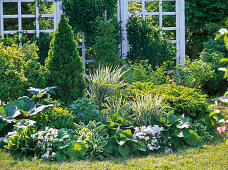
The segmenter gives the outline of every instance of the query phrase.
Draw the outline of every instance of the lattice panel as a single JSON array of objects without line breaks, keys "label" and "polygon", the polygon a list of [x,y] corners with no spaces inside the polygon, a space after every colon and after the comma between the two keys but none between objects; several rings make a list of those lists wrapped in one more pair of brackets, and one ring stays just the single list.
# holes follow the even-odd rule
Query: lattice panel
[{"label": "lattice panel", "polygon": [[[123,59],[126,59],[126,56],[129,50],[129,44],[127,39],[127,35],[126,26],[129,18],[133,15],[140,16],[144,21],[148,17],[154,18],[154,23],[160,31],[162,37],[164,32],[171,32],[175,38],[168,40],[176,44],[176,64],[184,67],[185,53],[185,11],[184,0],[118,0],[118,13],[117,15],[120,22],[121,20],[123,29],[122,34],[123,38],[122,47],[122,51]],[[137,2],[137,9],[134,9],[135,6],[131,6],[131,2]]]}]

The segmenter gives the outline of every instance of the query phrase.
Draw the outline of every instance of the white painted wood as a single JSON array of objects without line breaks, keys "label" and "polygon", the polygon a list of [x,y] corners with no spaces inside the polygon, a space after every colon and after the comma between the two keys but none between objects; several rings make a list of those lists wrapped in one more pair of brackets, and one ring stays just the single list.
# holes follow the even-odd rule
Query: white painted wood
[{"label": "white painted wood", "polygon": [[86,50],[85,43],[85,33],[83,32],[81,33],[82,39],[82,57],[84,70],[83,74],[85,75],[86,68],[86,64],[85,53],[85,48]]},{"label": "white painted wood", "polygon": [[0,30],[1,32],[0,31],[1,35],[1,39],[4,39],[4,23],[3,14],[3,1],[0,1],[0,7],[1,10],[2,9],[1,11],[0,9],[0,29],[2,30]]},{"label": "white painted wood", "polygon": [[38,1],[36,1],[36,37],[39,37],[40,32],[39,29],[39,12]]},{"label": "white painted wood", "polygon": [[[144,12],[145,17],[147,15],[155,15],[159,16],[160,14],[163,15],[176,15],[176,12]],[[143,15],[143,13],[130,13],[127,15]]]},{"label": "white painted wood", "polygon": [[58,28],[57,27],[57,23],[58,25],[57,20],[57,2],[54,1],[53,4],[53,13],[55,14],[54,21],[54,29]]},{"label": "white painted wood", "polygon": [[159,0],[159,28],[161,29],[160,33],[162,37],[162,26],[163,28],[162,21],[162,15],[163,17],[162,12],[162,0]]},{"label": "white painted wood", "polygon": [[180,61],[180,40],[179,42],[180,38],[180,33],[179,35],[180,29],[180,5],[179,1],[180,0],[176,1],[176,13],[177,11],[176,20],[176,29],[177,27],[176,36],[176,41],[177,39],[176,48],[176,66],[179,67]]},{"label": "white painted wood", "polygon": [[179,0],[180,4],[180,64],[183,69],[185,65],[185,4],[184,0]]},{"label": "white painted wood", "polygon": [[121,14],[120,19],[121,17],[122,34],[122,59],[124,60],[128,58],[126,57],[129,50],[129,45],[127,37],[127,30],[126,30],[127,28],[128,16],[129,18],[128,13],[128,0],[122,0],[120,1],[121,5]]},{"label": "white painted wood", "polygon": [[22,24],[21,11],[21,0],[18,0],[18,24],[19,38],[19,42],[21,40],[22,36]]},{"label": "white painted wood", "polygon": [[142,2],[142,19],[145,20],[145,0],[142,0],[141,4]]}]

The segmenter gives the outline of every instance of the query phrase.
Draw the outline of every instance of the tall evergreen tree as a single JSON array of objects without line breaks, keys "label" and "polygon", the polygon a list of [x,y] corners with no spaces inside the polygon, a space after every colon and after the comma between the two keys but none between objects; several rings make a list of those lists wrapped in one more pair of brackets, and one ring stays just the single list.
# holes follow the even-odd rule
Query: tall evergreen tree
[{"label": "tall evergreen tree", "polygon": [[71,27],[68,23],[68,19],[67,19],[62,15],[59,22],[53,38],[51,42],[48,57],[45,62],[45,66],[49,71],[49,76],[47,84],[49,86],[58,86],[59,88],[56,93],[54,97],[68,103],[75,100],[80,97],[82,97],[85,89],[85,82],[83,78],[83,65],[82,60],[78,53],[76,46],[76,42],[73,37],[73,33]]}]

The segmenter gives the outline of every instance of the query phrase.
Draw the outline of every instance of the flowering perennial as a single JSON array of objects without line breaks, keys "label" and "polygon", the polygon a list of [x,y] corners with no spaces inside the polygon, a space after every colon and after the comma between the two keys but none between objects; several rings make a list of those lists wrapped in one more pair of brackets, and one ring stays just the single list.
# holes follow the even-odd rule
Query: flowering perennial
[{"label": "flowering perennial", "polygon": [[[164,141],[162,140],[161,135],[162,131],[164,131],[164,128],[157,125],[152,125],[154,126],[147,126],[149,127],[144,126],[138,127],[135,128],[135,131],[133,135],[133,139],[143,142],[146,146],[148,150],[153,151],[161,149],[165,149],[166,154],[167,153],[171,153],[173,151],[168,147],[163,148]],[[171,145],[169,144],[169,146],[173,146]]]},{"label": "flowering perennial", "polygon": [[32,135],[32,138],[37,141],[37,147],[41,149],[43,153],[44,154],[40,157],[43,159],[47,159],[54,160],[55,156],[55,154],[57,153],[53,152],[54,147],[53,144],[57,138],[58,136],[58,131],[59,130],[47,127],[46,126],[45,131],[40,131]]}]

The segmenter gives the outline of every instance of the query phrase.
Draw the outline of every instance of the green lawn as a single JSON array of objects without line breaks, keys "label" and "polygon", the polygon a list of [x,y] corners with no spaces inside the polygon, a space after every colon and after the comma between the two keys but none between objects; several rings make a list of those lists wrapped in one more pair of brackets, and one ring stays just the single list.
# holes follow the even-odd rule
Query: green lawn
[{"label": "green lawn", "polygon": [[32,161],[28,159],[24,158],[13,158],[10,153],[3,149],[0,149],[0,169],[217,169],[228,169],[228,147],[225,143],[217,142],[218,143],[205,145],[195,148],[188,148],[179,150],[172,154],[168,155],[149,155],[149,156],[124,159],[115,159],[103,161],[85,161],[63,162],[47,162],[40,160],[36,161]]}]

